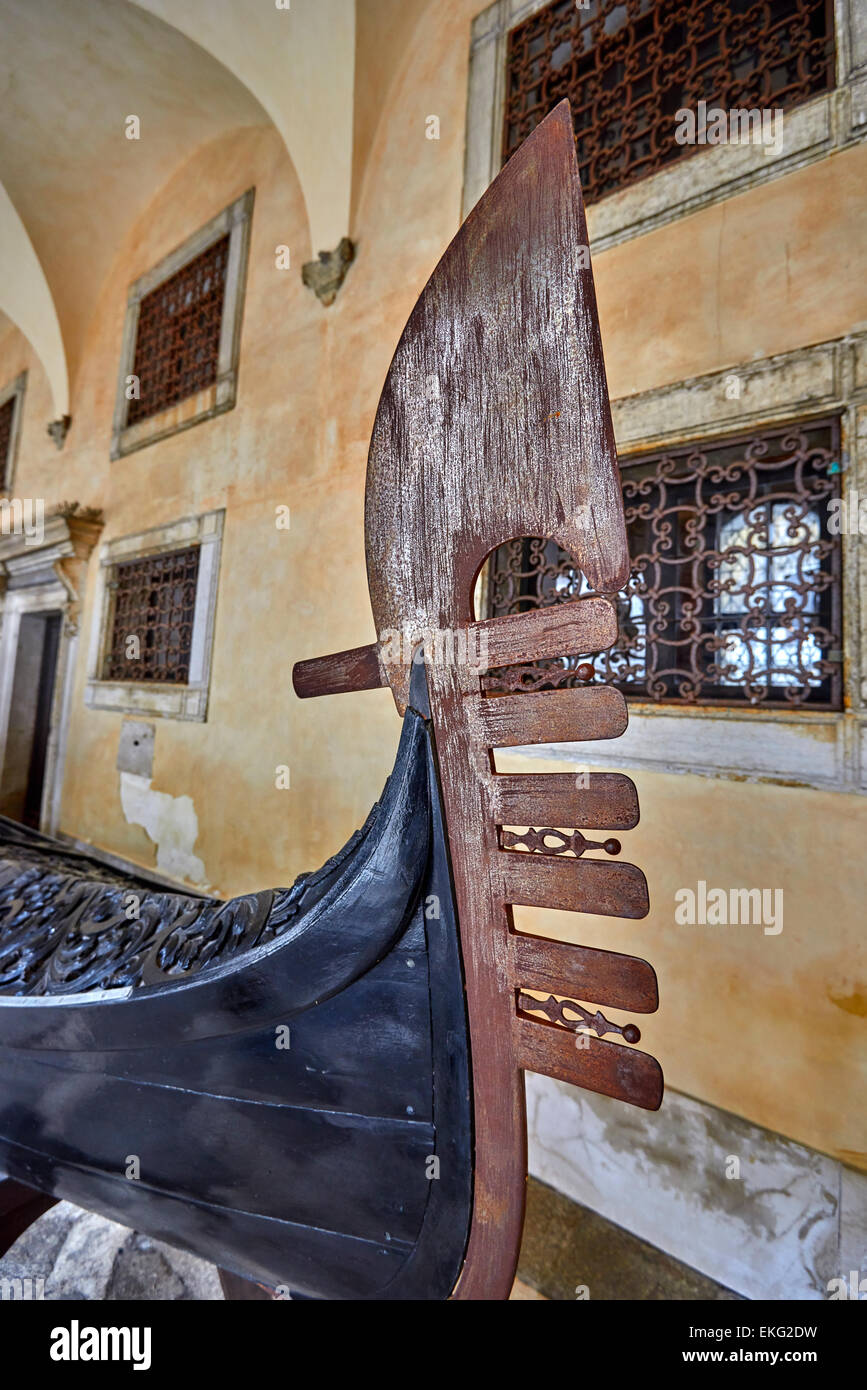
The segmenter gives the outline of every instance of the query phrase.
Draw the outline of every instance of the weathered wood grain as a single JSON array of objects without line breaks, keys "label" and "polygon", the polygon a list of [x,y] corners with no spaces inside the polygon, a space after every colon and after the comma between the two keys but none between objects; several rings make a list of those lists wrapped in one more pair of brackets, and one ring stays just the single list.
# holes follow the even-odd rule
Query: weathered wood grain
[{"label": "weathered wood grain", "polygon": [[551,743],[617,738],[626,730],[628,718],[624,695],[612,686],[598,686],[480,698],[475,706],[482,735],[490,748],[529,745],[542,742]]},{"label": "weathered wood grain", "polygon": [[378,645],[369,645],[295,663],[292,673],[293,687],[297,696],[302,699],[325,695],[379,688],[387,684],[387,679],[380,664]]},{"label": "weathered wood grain", "polygon": [[627,918],[643,918],[649,912],[649,897],[645,876],[637,866],[626,863],[611,863],[597,860],[557,857],[506,850],[499,852],[498,865],[504,898],[509,903]]},{"label": "weathered wood grain", "polygon": [[[367,471],[366,518],[368,576],[376,630],[452,628],[471,622],[474,580],[491,549],[515,536],[542,536],[554,539],[574,557],[594,590],[613,594],[627,582],[629,563],[615,447],[569,106],[563,101],[522,145],[470,214],[441,259],[410,316],[387,375],[374,426]],[[409,663],[390,678],[400,709],[406,707]]]},{"label": "weathered wood grain", "polygon": [[471,641],[470,650],[486,652],[488,667],[493,668],[561,656],[565,653],[589,653],[601,651],[613,645],[617,637],[617,619],[613,604],[606,598],[590,598],[470,624],[468,629]]},{"label": "weathered wood grain", "polygon": [[527,1163],[526,1115],[523,1078],[515,1059],[512,1032],[514,997],[501,983],[508,978],[509,914],[494,867],[499,851],[496,824],[480,814],[484,786],[490,775],[485,752],[469,714],[468,696],[478,689],[478,676],[455,665],[438,665],[430,670],[431,707],[458,909],[470,1028],[475,1129],[473,1217],[465,1262],[454,1296],[460,1299],[507,1299],[513,1281],[523,1225]]},{"label": "weathered wood grain", "polygon": [[548,991],[559,996],[572,996],[585,1001],[640,1013],[654,1012],[658,1007],[658,990],[656,976],[651,966],[639,958],[524,933],[514,933],[510,940],[512,977],[522,988]]},{"label": "weathered wood grain", "polygon": [[655,1058],[634,1048],[585,1035],[580,1046],[576,1045],[576,1033],[541,1020],[515,1018],[516,1045],[520,1063],[524,1068],[651,1110],[658,1109],[662,1099],[663,1083],[661,1068]]},{"label": "weathered wood grain", "polygon": [[499,824],[515,826],[547,826],[577,829],[632,829],[639,821],[638,797],[634,784],[627,776],[615,773],[582,773],[497,774],[492,779],[490,789],[491,812]]}]

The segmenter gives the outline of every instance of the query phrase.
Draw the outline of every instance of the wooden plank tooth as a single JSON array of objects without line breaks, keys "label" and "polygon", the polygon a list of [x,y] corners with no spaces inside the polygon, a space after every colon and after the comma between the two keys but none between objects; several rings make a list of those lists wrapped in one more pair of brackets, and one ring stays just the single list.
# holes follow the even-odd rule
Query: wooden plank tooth
[{"label": "wooden plank tooth", "polygon": [[533,990],[544,990],[562,997],[571,996],[582,1002],[592,1003],[639,1013],[653,1013],[658,1007],[658,989],[655,971],[647,962],[632,956],[516,932],[510,938],[512,979],[515,986]]},{"label": "wooden plank tooth", "polygon": [[498,856],[504,899],[509,903],[627,918],[643,918],[649,912],[649,899],[646,878],[636,865],[501,850]]},{"label": "wooden plank tooth", "polygon": [[476,711],[482,734],[491,748],[538,743],[552,743],[617,738],[624,732],[628,721],[626,702],[622,692],[611,686],[600,685],[580,688],[528,693],[476,699]]},{"label": "wooden plank tooth", "polygon": [[610,1096],[648,1110],[658,1110],[663,1092],[663,1074],[657,1059],[626,1044],[616,1044],[586,1034],[580,1047],[576,1046],[576,1033],[541,1020],[531,1020],[515,1017],[516,1047],[520,1067],[602,1094]]},{"label": "wooden plank tooth", "polygon": [[487,664],[492,668],[572,654],[597,652],[608,648],[616,641],[618,628],[615,610],[610,600],[598,596],[470,624],[468,630],[471,640],[477,644],[469,649],[475,651],[487,651]]},{"label": "wooden plank tooth", "polygon": [[378,647],[374,644],[369,645],[295,663],[292,673],[293,686],[297,696],[302,699],[325,695],[379,688],[388,684],[380,664]]},{"label": "wooden plank tooth", "polygon": [[579,785],[578,774],[556,773],[495,775],[492,780],[491,810],[496,822],[502,825],[563,827],[573,829],[632,829],[639,823],[639,813],[637,791],[631,779],[619,773],[591,773],[586,776],[587,786]]}]

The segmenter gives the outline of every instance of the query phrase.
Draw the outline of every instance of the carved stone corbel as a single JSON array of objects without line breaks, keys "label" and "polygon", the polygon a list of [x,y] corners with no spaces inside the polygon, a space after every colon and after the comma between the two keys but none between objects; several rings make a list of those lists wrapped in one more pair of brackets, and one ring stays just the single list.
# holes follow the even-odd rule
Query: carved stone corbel
[{"label": "carved stone corbel", "polygon": [[49,423],[47,427],[47,432],[59,450],[63,448],[71,423],[71,417],[68,413]]},{"label": "carved stone corbel", "polygon": [[52,567],[68,596],[68,602],[64,614],[64,625],[68,635],[74,635],[78,632],[86,578],[86,569],[89,557],[103,527],[103,514],[99,508],[81,508],[78,503],[62,503],[56,514],[65,521],[68,532],[68,543],[52,561]]},{"label": "carved stone corbel", "polygon": [[325,308],[330,306],[334,301],[355,255],[355,244],[347,237],[343,237],[334,251],[319,251],[318,260],[305,263],[302,267],[302,282],[309,288],[313,290]]}]

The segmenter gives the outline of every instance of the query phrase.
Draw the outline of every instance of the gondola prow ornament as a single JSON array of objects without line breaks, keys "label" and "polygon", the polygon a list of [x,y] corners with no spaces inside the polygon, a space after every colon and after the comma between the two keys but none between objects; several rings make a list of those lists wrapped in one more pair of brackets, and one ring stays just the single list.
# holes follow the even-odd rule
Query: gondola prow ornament
[{"label": "gondola prow ornament", "polygon": [[[364,827],[318,873],[228,902],[161,889],[0,817],[0,1253],[53,1199],[66,1198],[217,1263],[230,1297],[255,1288],[329,1299],[506,1299],[512,1286],[522,1230],[527,1165],[524,1071],[536,1071],[649,1109],[660,1106],[663,1076],[655,1059],[635,1049],[639,1028],[609,1021],[603,1008],[648,1013],[658,1006],[655,972],[635,957],[529,934],[515,927],[515,905],[641,919],[648,911],[647,883],[638,867],[597,857],[620,849],[581,832],[631,829],[639,818],[634,785],[620,774],[497,773],[496,749],[618,737],[627,725],[625,698],[610,685],[492,694],[484,672],[610,648],[618,634],[613,600],[630,565],[570,114],[565,101],[529,137],[470,214],[416,303],[388,373],[374,426],[367,477],[365,542],[377,644],[297,664],[292,679],[301,698],[390,685],[404,722],[393,774]],[[528,613],[484,621],[473,614],[475,583],[493,549],[518,536],[553,539],[573,556],[595,595]],[[132,922],[126,912],[131,889],[140,907]]]},{"label": "gondola prow ornament", "polygon": [[[491,668],[606,649],[617,639],[616,612],[609,598],[597,597],[486,622],[474,622],[473,597],[477,577],[492,550],[515,537],[551,538],[572,555],[594,591],[614,596],[627,582],[629,566],[624,514],[570,111],[564,100],[522,145],[468,217],[438,265],[410,316],[388,374],[375,421],[367,473],[366,538],[369,586],[379,645],[295,666],[295,689],[303,696],[389,683],[400,711],[408,706],[412,641],[427,638],[426,668],[437,765],[458,919],[469,1023],[475,1144],[471,1228],[455,1297],[507,1298],[513,1280],[522,1229],[527,1162],[523,1070],[537,1071],[654,1110],[662,1101],[662,1074],[654,1058],[630,1049],[638,1029],[621,1031],[625,1044],[603,1040],[604,1020],[579,1048],[562,997],[641,1012],[657,1009],[656,975],[643,960],[516,932],[514,904],[633,918],[650,910],[645,877],[635,865],[561,856],[537,836],[537,853],[503,849],[503,826],[625,829],[638,823],[634,784],[621,775],[589,774],[581,787],[568,774],[500,775],[493,771],[495,748],[618,737],[626,729],[627,709],[621,692],[604,685],[496,697],[485,694],[479,669],[452,654],[485,650]],[[385,642],[395,630],[405,635],[403,661],[386,660]],[[431,634],[464,634],[465,641],[440,643],[440,660],[431,649]],[[567,1011],[584,1023],[589,1012],[575,1007]],[[549,993],[539,1002],[525,991]]]}]

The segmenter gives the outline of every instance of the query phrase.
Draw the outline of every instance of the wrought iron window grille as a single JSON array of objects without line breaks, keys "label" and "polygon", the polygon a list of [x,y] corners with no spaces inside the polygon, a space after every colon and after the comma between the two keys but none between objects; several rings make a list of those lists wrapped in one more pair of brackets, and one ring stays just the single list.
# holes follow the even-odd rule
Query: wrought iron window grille
[{"label": "wrought iron window grille", "polygon": [[174,551],[157,553],[116,564],[108,584],[111,594],[110,634],[103,666],[102,679],[179,685],[188,682],[199,565],[199,546]]},{"label": "wrought iron window grille", "polygon": [[140,304],[132,374],[138,378],[139,395],[129,401],[126,422],[129,426],[161,412],[213,384],[217,375],[230,237],[226,234],[143,297]]},{"label": "wrought iron window grille", "polygon": [[[775,427],[754,435],[693,444],[621,460],[622,484],[633,569],[627,587],[616,596],[620,633],[613,649],[594,658],[581,653],[563,660],[490,672],[485,683],[489,692],[562,687],[600,678],[635,699],[659,703],[840,709],[842,700],[840,538],[829,530],[829,502],[839,491],[840,418]],[[552,541],[524,537],[497,548],[489,561],[488,614],[498,616],[583,597],[591,592],[573,559]]]},{"label": "wrought iron window grille", "polygon": [[6,477],[9,464],[12,445],[13,428],[16,403],[16,397],[12,394],[0,407],[0,482]]},{"label": "wrought iron window grille", "polygon": [[654,172],[703,146],[677,143],[677,111],[698,109],[699,102],[725,110],[786,110],[834,86],[835,43],[832,0],[593,0],[577,5],[574,0],[556,0],[509,32],[502,148],[504,162],[558,101],[568,96],[573,111],[578,159],[585,202],[593,202]]}]

